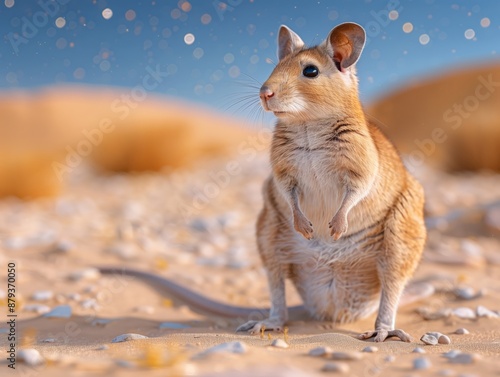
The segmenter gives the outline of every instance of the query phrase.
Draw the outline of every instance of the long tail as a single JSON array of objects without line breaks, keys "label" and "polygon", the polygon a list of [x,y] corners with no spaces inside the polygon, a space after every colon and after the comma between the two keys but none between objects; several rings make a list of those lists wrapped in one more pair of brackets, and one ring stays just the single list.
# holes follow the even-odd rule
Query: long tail
[{"label": "long tail", "polygon": [[[208,314],[228,318],[237,318],[255,316],[268,317],[270,308],[262,308],[242,307],[225,304],[208,298],[202,295],[160,276],[137,270],[125,268],[107,267],[98,267],[98,270],[103,274],[109,275],[124,276],[136,278],[151,285],[157,290],[162,291],[186,304],[193,310],[202,314]],[[307,316],[307,312],[303,305],[288,308],[290,316],[299,317]]]}]

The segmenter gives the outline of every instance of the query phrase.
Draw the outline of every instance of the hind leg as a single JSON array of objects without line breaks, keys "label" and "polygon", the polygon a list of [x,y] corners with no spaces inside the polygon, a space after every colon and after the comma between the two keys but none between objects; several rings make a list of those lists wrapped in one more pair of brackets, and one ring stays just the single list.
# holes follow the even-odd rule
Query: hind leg
[{"label": "hind leg", "polygon": [[[265,184],[264,191],[264,196],[265,202],[264,207],[259,216],[257,224],[257,243],[262,262],[266,270],[271,299],[271,307],[268,319],[251,320],[238,327],[236,331],[247,331],[253,334],[260,332],[262,328],[271,331],[282,331],[285,323],[288,319],[288,313],[286,304],[285,291],[286,266],[281,263],[278,253],[283,252],[284,247],[280,248],[280,235],[284,233],[284,229],[291,226],[287,224],[277,208],[272,181],[268,180]],[[288,234],[293,231],[288,229]]]},{"label": "hind leg", "polygon": [[387,218],[384,237],[384,248],[381,252],[377,262],[378,275],[381,285],[381,295],[378,315],[375,324],[375,330],[366,332],[360,335],[360,339],[374,338],[375,342],[381,342],[390,337],[395,336],[406,342],[410,342],[411,338],[406,332],[395,328],[395,322],[398,305],[406,283],[412,275],[417,266],[422,254],[426,236],[426,232],[423,217],[423,191],[418,183],[409,176],[409,186],[401,195],[398,201]]}]

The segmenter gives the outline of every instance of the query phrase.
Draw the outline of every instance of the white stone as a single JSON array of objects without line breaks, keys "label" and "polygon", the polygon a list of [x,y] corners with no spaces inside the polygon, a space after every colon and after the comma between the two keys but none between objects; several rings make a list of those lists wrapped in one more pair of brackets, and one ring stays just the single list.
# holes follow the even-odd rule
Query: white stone
[{"label": "white stone", "polygon": [[38,314],[44,314],[49,312],[50,311],[50,307],[46,305],[38,304],[32,304],[24,306],[23,305],[23,310],[27,312],[34,312]]},{"label": "white stone", "polygon": [[194,358],[202,358],[210,355],[217,354],[245,354],[248,350],[248,346],[244,343],[240,341],[229,342],[220,344],[212,347],[194,356]]},{"label": "white stone", "polygon": [[152,306],[147,305],[143,305],[134,308],[134,311],[142,313],[151,314],[152,314],[155,312],[155,308]]},{"label": "white stone", "polygon": [[46,301],[52,299],[54,295],[52,291],[47,290],[44,290],[40,291],[36,291],[32,294],[31,298],[36,301]]},{"label": "white stone", "polygon": [[45,314],[44,313],[44,317],[53,318],[70,318],[72,315],[72,310],[70,306],[68,305],[61,305],[55,307],[49,312]]},{"label": "white stone", "polygon": [[349,365],[345,363],[341,362],[328,362],[323,366],[321,370],[324,372],[328,372],[345,373],[349,373],[350,369]]},{"label": "white stone", "polygon": [[32,366],[36,366],[44,363],[44,359],[41,355],[38,350],[34,349],[20,349],[17,355],[17,360],[25,363],[28,365]]},{"label": "white stone", "polygon": [[115,343],[116,343],[134,340],[143,339],[148,339],[148,337],[143,335],[132,333],[126,333],[128,334],[123,334],[116,337],[110,342]]},{"label": "white stone", "polygon": [[423,342],[428,345],[434,345],[438,344],[438,340],[437,338],[433,336],[428,334],[425,334],[419,339]]},{"label": "white stone", "polygon": [[450,362],[454,364],[471,364],[481,359],[480,355],[477,354],[461,353],[454,356],[456,357],[450,358]]},{"label": "white stone", "polygon": [[95,280],[100,279],[101,275],[99,270],[95,268],[86,268],[72,273],[69,276],[71,280],[79,281],[82,280]]},{"label": "white stone", "polygon": [[461,335],[465,335],[471,333],[465,328],[459,328],[453,333]]},{"label": "white stone", "polygon": [[422,357],[421,357],[413,360],[413,369],[418,370],[425,370],[430,368],[431,367],[431,363],[429,359]]},{"label": "white stone", "polygon": [[459,350],[451,350],[441,355],[446,358],[451,359],[455,357],[460,354],[461,354],[461,351]]},{"label": "white stone", "polygon": [[472,309],[465,307],[460,307],[453,310],[452,311],[452,315],[464,319],[474,319],[476,318],[476,314]]},{"label": "white stone", "polygon": [[361,351],[363,352],[370,353],[374,353],[379,351],[378,347],[372,346],[368,346],[366,347]]},{"label": "white stone", "polygon": [[322,346],[311,349],[309,352],[309,356],[313,356],[317,357],[318,356],[322,356],[329,355],[333,353],[333,351],[330,347],[326,346]]},{"label": "white stone", "polygon": [[363,356],[364,355],[358,352],[333,352],[331,355],[332,360],[360,360]]},{"label": "white stone", "polygon": [[495,318],[499,318],[499,315],[491,310],[490,310],[483,306],[478,306],[476,310],[477,315],[478,317]]},{"label": "white stone", "polygon": [[425,354],[426,352],[423,348],[419,347],[415,347],[417,348],[414,348],[412,352],[414,353]]},{"label": "white stone", "polygon": [[285,341],[283,339],[279,339],[278,337],[278,339],[274,339],[271,344],[273,347],[287,349],[285,348],[289,348],[289,344]]}]

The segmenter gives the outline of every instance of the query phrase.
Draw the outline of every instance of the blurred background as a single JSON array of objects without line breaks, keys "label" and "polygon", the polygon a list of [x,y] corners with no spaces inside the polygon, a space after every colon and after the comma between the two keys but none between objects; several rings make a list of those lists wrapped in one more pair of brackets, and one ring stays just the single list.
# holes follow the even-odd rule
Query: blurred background
[{"label": "blurred background", "polygon": [[49,0],[35,1],[3,0],[0,6],[0,32],[4,39],[0,47],[0,195],[27,198],[57,194],[70,174],[89,166],[108,171],[157,171],[188,166],[202,157],[235,152],[238,143],[260,128],[270,129],[273,120],[260,109],[256,92],[276,63],[276,33],[281,23],[290,26],[310,45],[320,43],[334,25],[353,20],[366,28],[368,37],[364,54],[358,65],[361,97],[371,118],[389,134],[414,166],[433,161],[448,169],[500,169],[499,141],[498,46],[500,4],[488,1],[347,1],[287,2],[251,0],[205,1],[94,1]]}]

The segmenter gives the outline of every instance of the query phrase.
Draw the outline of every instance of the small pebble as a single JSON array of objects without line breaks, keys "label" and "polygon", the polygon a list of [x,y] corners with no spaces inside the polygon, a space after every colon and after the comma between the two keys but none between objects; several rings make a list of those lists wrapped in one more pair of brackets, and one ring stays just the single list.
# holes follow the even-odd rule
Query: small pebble
[{"label": "small pebble", "polygon": [[55,339],[53,338],[47,338],[40,341],[43,343],[54,343],[55,341]]},{"label": "small pebble", "polygon": [[452,315],[464,319],[474,319],[476,318],[476,314],[472,309],[465,307],[460,307],[453,310],[452,311]]},{"label": "small pebble", "polygon": [[71,293],[67,295],[67,298],[70,300],[76,301],[80,301],[81,299],[81,295],[78,293]]},{"label": "small pebble", "polygon": [[479,360],[480,360],[480,355],[477,354],[461,353],[454,357],[449,359],[451,363],[456,364],[471,364]]},{"label": "small pebble", "polygon": [[162,329],[183,329],[190,328],[190,326],[184,324],[172,322],[164,322],[160,324],[159,328]]},{"label": "small pebble", "polygon": [[71,273],[69,276],[70,279],[75,281],[86,280],[95,280],[100,279],[101,275],[99,270],[95,268],[87,268]]},{"label": "small pebble", "polygon": [[419,339],[423,342],[428,345],[434,345],[438,344],[438,340],[436,337],[426,334],[425,334]]},{"label": "small pebble", "polygon": [[310,350],[308,354],[310,355],[308,356],[324,356],[329,355],[333,353],[333,351],[330,347],[324,346],[320,346],[322,347],[317,347]]},{"label": "small pebble", "polygon": [[461,335],[465,335],[471,333],[465,328],[459,328],[453,333]]},{"label": "small pebble", "polygon": [[364,355],[358,352],[333,352],[331,355],[331,359],[334,360],[360,360],[363,356]]},{"label": "small pebble", "polygon": [[134,311],[142,313],[150,314],[154,314],[155,310],[156,309],[152,306],[146,305],[141,305],[143,306],[139,306],[135,308],[134,307]]},{"label": "small pebble", "polygon": [[442,356],[446,358],[451,359],[455,357],[460,354],[461,354],[461,351],[459,350],[451,350],[447,352],[442,354]]},{"label": "small pebble", "polygon": [[52,299],[54,295],[52,291],[46,290],[42,290],[44,291],[37,291],[32,294],[31,299],[35,300],[36,301],[45,301],[50,300]]},{"label": "small pebble", "polygon": [[451,344],[451,340],[447,335],[441,334],[438,339],[438,343],[441,344]]},{"label": "small pebble", "polygon": [[370,353],[374,353],[379,351],[378,347],[372,346],[368,346],[366,347],[361,351],[363,352]]},{"label": "small pebble", "polygon": [[350,369],[348,364],[340,362],[328,362],[323,366],[321,370],[324,372],[347,373],[349,373]]},{"label": "small pebble", "polygon": [[499,315],[491,310],[490,310],[483,306],[478,306],[476,310],[477,315],[478,317],[495,318],[499,318]]},{"label": "small pebble", "polygon": [[118,359],[119,360],[115,360],[115,365],[116,365],[122,368],[131,369],[136,367],[136,365],[130,361],[126,360]]},{"label": "small pebble", "polygon": [[414,353],[425,354],[426,352],[423,348],[419,347],[417,347],[413,349],[412,353]]},{"label": "small pebble", "polygon": [[100,306],[95,299],[87,299],[83,301],[80,304],[83,309],[90,309],[95,311],[99,311],[101,307]]},{"label": "small pebble", "polygon": [[44,314],[50,312],[50,307],[46,305],[38,304],[30,304],[32,305],[27,305],[23,307],[23,310],[29,312],[34,312],[38,314]]},{"label": "small pebble", "polygon": [[271,346],[278,348],[282,348],[284,349],[289,348],[289,344],[285,341],[282,339],[277,338],[279,339],[274,339],[272,343],[271,342]]},{"label": "small pebble", "polygon": [[148,337],[143,335],[131,333],[126,333],[128,334],[123,334],[116,337],[110,342],[112,343],[116,343],[128,341],[133,340],[143,339],[147,339]]},{"label": "small pebble", "polygon": [[34,349],[23,349],[18,351],[17,357],[17,361],[19,361],[23,362],[28,365],[32,366],[36,366],[44,363],[44,359],[41,355],[38,350]]},{"label": "small pebble", "polygon": [[425,370],[430,368],[431,366],[429,359],[421,357],[413,360],[413,369],[420,370]]},{"label": "small pebble", "polygon": [[70,306],[68,305],[59,305],[61,306],[57,306],[54,308],[49,312],[45,314],[44,313],[44,317],[53,318],[70,318],[72,315],[72,310]]},{"label": "small pebble", "polygon": [[394,362],[396,359],[397,358],[393,355],[388,355],[384,357],[384,361],[390,363]]},{"label": "small pebble", "polygon": [[248,350],[248,346],[244,343],[240,341],[229,342],[220,344],[212,347],[198,354],[193,357],[195,359],[202,358],[214,354],[245,354]]},{"label": "small pebble", "polygon": [[457,298],[464,300],[471,300],[476,299],[483,296],[483,292],[481,291],[476,291],[471,287],[459,287],[454,290],[454,294],[455,294]]}]

